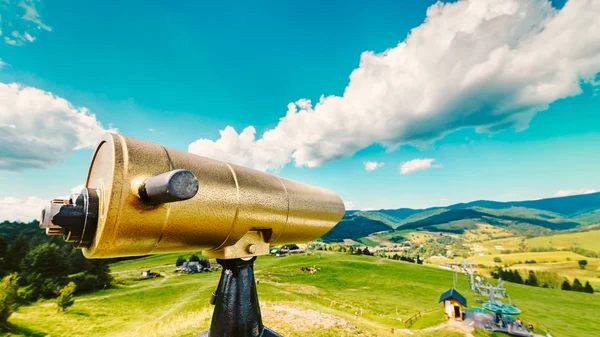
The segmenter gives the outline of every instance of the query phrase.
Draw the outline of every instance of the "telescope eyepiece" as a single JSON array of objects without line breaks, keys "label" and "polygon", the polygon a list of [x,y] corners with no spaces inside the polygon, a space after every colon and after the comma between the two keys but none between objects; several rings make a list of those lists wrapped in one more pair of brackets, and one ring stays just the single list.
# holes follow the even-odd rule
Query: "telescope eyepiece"
[{"label": "telescope eyepiece", "polygon": [[76,244],[77,248],[82,248],[89,247],[94,237],[97,226],[99,203],[97,192],[93,189],[84,188],[81,193],[72,195],[69,200],[59,199],[55,199],[42,212],[42,217],[39,228],[46,229],[47,235],[62,235],[66,242],[71,242]]}]

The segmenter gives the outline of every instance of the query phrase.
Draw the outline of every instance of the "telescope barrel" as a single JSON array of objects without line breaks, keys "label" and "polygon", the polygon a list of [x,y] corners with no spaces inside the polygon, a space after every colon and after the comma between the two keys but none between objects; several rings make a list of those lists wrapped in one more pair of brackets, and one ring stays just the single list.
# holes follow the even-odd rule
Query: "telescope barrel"
[{"label": "telescope barrel", "polygon": [[43,213],[41,225],[49,235],[64,235],[77,243],[87,258],[104,258],[202,250],[214,257],[227,259],[269,254],[269,244],[301,243],[314,240],[325,234],[338,223],[345,211],[343,201],[332,191],[282,178],[263,172],[164,147],[160,145],[107,132],[96,149],[89,170],[85,188],[80,195],[69,201],[56,199]]}]

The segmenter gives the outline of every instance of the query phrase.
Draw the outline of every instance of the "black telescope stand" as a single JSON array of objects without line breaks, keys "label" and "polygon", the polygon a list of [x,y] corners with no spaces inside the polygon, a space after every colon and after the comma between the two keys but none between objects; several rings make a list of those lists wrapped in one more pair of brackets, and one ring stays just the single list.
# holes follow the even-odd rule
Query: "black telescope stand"
[{"label": "black telescope stand", "polygon": [[196,337],[282,337],[263,325],[260,310],[255,281],[253,265],[256,257],[248,259],[232,259],[228,260],[216,259],[223,268],[218,287],[211,298],[210,303],[215,306],[210,329]]}]

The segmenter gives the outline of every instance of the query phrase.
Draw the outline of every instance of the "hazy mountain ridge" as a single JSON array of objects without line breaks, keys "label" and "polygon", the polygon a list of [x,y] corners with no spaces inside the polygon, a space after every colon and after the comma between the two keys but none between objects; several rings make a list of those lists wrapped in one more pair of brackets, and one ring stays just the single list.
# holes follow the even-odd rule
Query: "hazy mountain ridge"
[{"label": "hazy mountain ridge", "polygon": [[441,225],[462,220],[474,220],[478,219],[491,225],[504,227],[511,223],[518,224],[525,224],[542,227],[552,230],[565,230],[593,224],[600,223],[600,193],[589,194],[533,200],[504,202],[481,200],[465,203],[460,203],[444,207],[433,207],[425,209],[414,209],[408,208],[361,211],[352,210],[347,212],[342,221],[331,231],[322,238],[326,241],[338,241],[342,239],[356,239],[382,230],[403,229],[415,229]]}]

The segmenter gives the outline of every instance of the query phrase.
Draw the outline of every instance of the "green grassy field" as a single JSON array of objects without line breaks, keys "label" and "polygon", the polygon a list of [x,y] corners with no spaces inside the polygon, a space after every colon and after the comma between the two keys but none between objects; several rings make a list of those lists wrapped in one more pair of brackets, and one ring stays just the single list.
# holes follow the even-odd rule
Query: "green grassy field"
[{"label": "green grassy field", "polygon": [[[544,249],[548,249],[552,248],[557,250],[570,249],[574,247],[581,248],[592,251],[600,252],[600,230],[594,230],[590,231],[558,234],[547,236],[541,236],[524,240],[525,246],[529,249],[534,249],[539,248]],[[484,248],[486,253],[496,254],[503,250],[509,250],[514,251],[519,249],[519,245],[524,238],[519,236],[499,239],[485,240],[483,241],[479,240],[469,231],[462,236],[467,241],[473,242],[473,245],[479,245]],[[497,230],[501,231],[504,230],[500,228]],[[495,248],[499,245],[502,248]]]},{"label": "green grassy field", "polygon": [[370,246],[391,246],[396,245],[399,243],[390,241],[390,239],[394,237],[401,236],[409,240],[417,233],[415,230],[395,230],[393,231],[373,234],[363,238],[361,238],[361,241],[365,240],[370,244],[364,243]]},{"label": "green grassy field", "polygon": [[364,238],[359,238],[358,241],[363,244],[370,247],[374,247],[378,245],[378,242],[377,242],[373,240],[369,237],[362,237]]},{"label": "green grassy field", "polygon": [[493,254],[499,254],[501,251],[506,250],[515,251],[519,249],[519,245],[523,238],[521,237],[512,237],[508,238],[498,239],[489,240],[472,244],[472,247],[479,246],[484,249],[482,250],[486,255]]},{"label": "green grassy field", "polygon": [[[589,258],[569,251],[555,251],[553,252],[528,252],[522,253],[500,254],[495,254],[479,256],[475,256],[469,259],[477,263],[491,266],[498,265],[523,263],[528,260],[534,260],[538,263],[546,263],[567,262],[571,261],[575,265],[577,265],[577,260],[587,259],[589,261],[598,259]],[[502,262],[498,263],[493,262],[495,258],[500,258]]]},{"label": "green grassy field", "polygon": [[600,230],[595,230],[593,231],[559,234],[551,236],[544,236],[533,238],[526,240],[527,245],[531,248],[544,248],[567,249],[574,247],[582,248],[588,250],[600,252]]},{"label": "green grassy field", "polygon": [[585,269],[581,269],[576,261],[572,261],[540,264],[521,264],[513,266],[513,268],[533,270],[536,271],[542,271],[553,272],[566,277],[572,282],[576,278],[585,283],[587,280],[596,290],[600,289],[600,259],[594,259],[586,258],[588,264]]},{"label": "green grassy field", "polygon": [[[415,336],[461,336],[455,332],[443,330],[424,332],[414,330],[441,323],[441,306],[438,302],[440,294],[452,287],[452,273],[438,268],[372,257],[326,252],[317,252],[310,256],[296,255],[282,258],[262,257],[258,259],[255,268],[264,323],[286,336],[392,336],[391,329],[396,329],[393,336],[406,335],[402,321],[418,311],[430,310],[431,314],[425,316],[412,327]],[[173,273],[176,255],[159,256],[117,263],[113,267],[117,280],[121,282],[120,288],[101,291],[76,298],[76,303],[65,313],[57,313],[54,302],[42,302],[20,308],[8,321],[15,326],[13,336],[195,336],[208,327],[212,311],[208,300],[218,281],[219,273],[180,275]],[[549,328],[554,336],[592,336],[600,330],[600,323],[595,319],[600,309],[600,299],[598,295],[506,284],[513,301],[523,310],[522,320]],[[159,270],[165,277],[143,281],[134,281],[142,269]],[[466,277],[460,275],[457,287],[472,305],[475,296],[469,292]],[[302,266],[317,266],[322,269],[314,275],[299,271]]]}]

